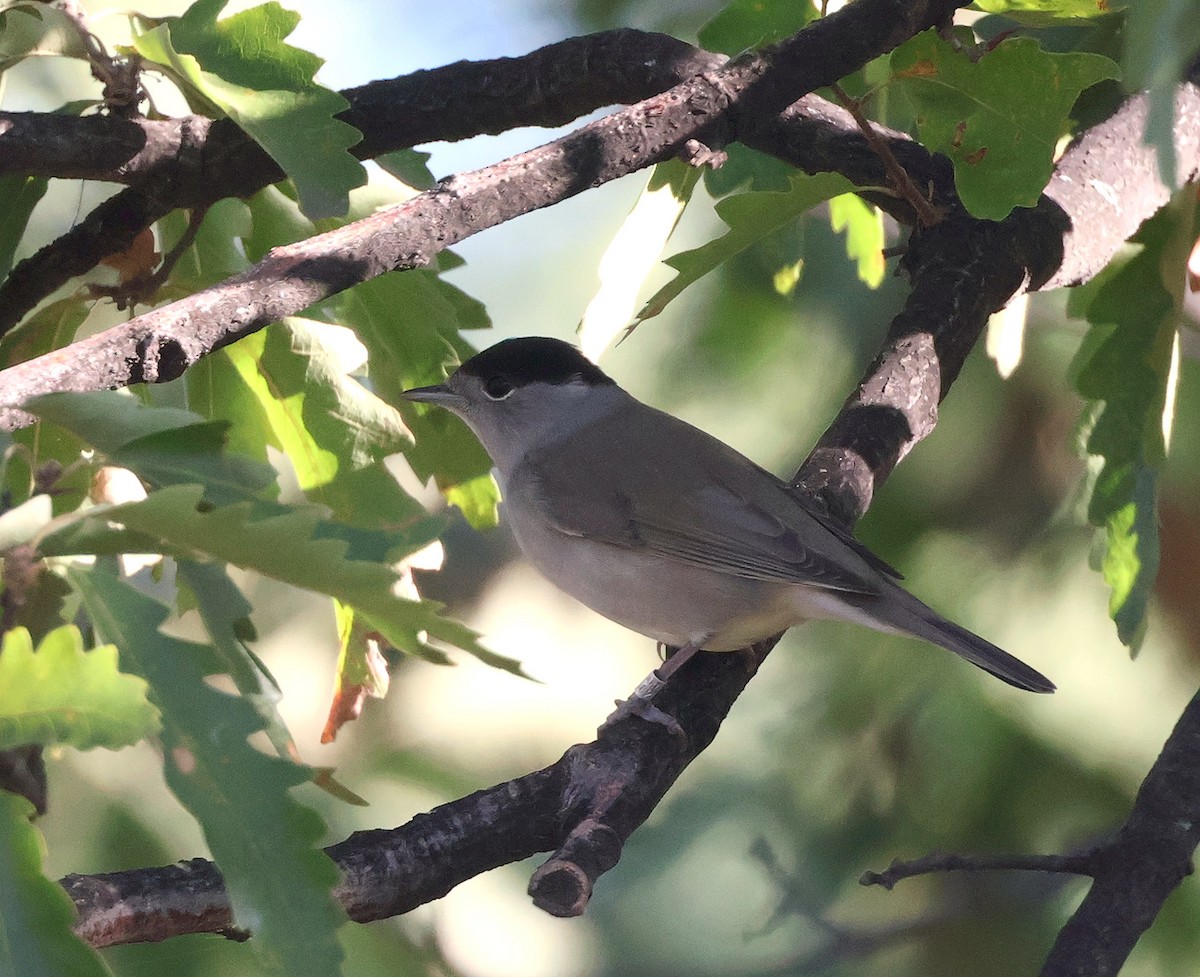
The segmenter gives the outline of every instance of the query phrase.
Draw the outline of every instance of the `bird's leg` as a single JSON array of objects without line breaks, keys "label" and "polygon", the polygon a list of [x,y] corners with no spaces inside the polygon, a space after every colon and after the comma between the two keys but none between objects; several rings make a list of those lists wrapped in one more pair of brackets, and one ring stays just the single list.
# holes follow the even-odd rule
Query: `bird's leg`
[{"label": "bird's leg", "polygon": [[675,718],[655,705],[653,699],[677,670],[699,652],[711,635],[706,635],[682,646],[661,665],[640,682],[628,699],[616,701],[616,709],[606,719],[598,731],[598,736],[625,717],[632,715],[647,721],[665,726],[672,735],[680,738],[686,744],[686,733]]}]

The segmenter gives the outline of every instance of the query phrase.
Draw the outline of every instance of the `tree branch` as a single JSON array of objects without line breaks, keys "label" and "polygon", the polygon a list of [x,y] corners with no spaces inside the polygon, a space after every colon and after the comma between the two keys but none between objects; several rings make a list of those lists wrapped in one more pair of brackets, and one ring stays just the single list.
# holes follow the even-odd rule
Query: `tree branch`
[{"label": "tree branch", "polygon": [[1107,977],[1118,973],[1142,934],[1150,927],[1168,896],[1193,869],[1192,857],[1200,841],[1200,692],[1188,704],[1140,788],[1129,817],[1111,841],[1097,852],[1093,885],[1075,913],[1060,932],[1042,970],[1041,977]]},{"label": "tree branch", "polygon": [[878,885],[890,891],[900,881],[926,874],[952,872],[1007,871],[1026,871],[1094,876],[1096,872],[1096,850],[1075,854],[1028,855],[1024,854],[966,856],[952,853],[935,853],[913,860],[896,860],[883,872],[865,871],[859,880],[862,886]]},{"label": "tree branch", "polygon": [[[671,157],[691,138],[725,141],[719,131],[760,110],[776,116],[790,103],[779,79],[793,81],[796,98],[869,60],[902,36],[876,23],[892,6],[889,0],[862,1],[810,26],[793,38],[713,72],[694,77],[668,91],[589,124],[561,139],[486,168],[454,177],[403,204],[344,227],[273,252],[248,271],[218,285],[79,342],[0,373],[0,408],[16,407],[30,397],[55,390],[92,390],[173,379],[203,356],[287,315],[295,314],[337,292],[382,273],[425,265],[440,251],[479,231]],[[945,16],[954,3],[904,4],[908,16],[923,12],[927,20],[902,21],[914,31]],[[0,409],[0,428],[27,423],[28,415]],[[834,43],[842,33],[855,38],[855,44]]]},{"label": "tree branch", "polygon": [[[450,181],[394,210],[271,255],[249,272],[205,292],[132,321],[91,347],[87,341],[0,374],[5,405],[42,389],[87,389],[175,377],[200,355],[353,283],[392,268],[417,266],[464,236],[671,155],[687,138],[775,138],[782,147],[793,130],[774,129],[783,109],[807,85],[826,84],[847,71],[824,60],[839,44],[822,35],[816,51],[794,44],[807,30],[760,61],[752,58],[703,75],[537,150]],[[708,745],[739,693],[773,645],[772,640],[744,654],[696,656],[665,689],[656,704],[675,715],[688,737],[683,747],[665,728],[631,717],[618,721],[593,743],[573,747],[553,766],[442,806],[400,828],[359,833],[328,850],[344,874],[336,893],[352,919],[377,919],[415,907],[481,871],[543,851],[555,851],[530,882],[536,904],[558,915],[581,913],[597,878],[618,861],[624,843],[692,759]],[[850,524],[869,506],[875,487],[936,423],[937,410],[990,315],[1019,291],[1053,281],[1066,231],[1079,225],[1066,195],[996,225],[972,220],[958,212],[916,236],[903,261],[914,287],[874,363],[795,480]],[[1073,962],[1115,905],[1139,898],[1133,942],[1179,878],[1195,841],[1200,775],[1193,760],[1200,750],[1200,708],[1194,700],[1176,730],[1146,783],[1122,834],[1160,833],[1170,859],[1168,872],[1116,861],[1098,872],[1096,884],[1078,914],[1077,935],[1061,934],[1061,959]],[[205,861],[170,870],[144,870],[63,880],[80,911],[79,932],[96,945],[162,938],[184,932],[233,932],[216,868]],[[1112,179],[1120,160],[1105,158],[1103,174],[1085,148],[1064,158],[1074,181]],[[71,371],[95,357],[116,363],[77,386]],[[888,3],[862,0],[839,13],[883,19]],[[1180,156],[1179,173],[1195,172],[1195,148]],[[939,163],[914,146],[914,163],[938,170]],[[872,44],[893,35],[871,23]],[[1111,938],[1113,960],[1131,936]],[[1182,112],[1179,126],[1195,132],[1196,119]],[[1158,207],[1150,194],[1137,200],[1146,208]],[[777,74],[779,59],[798,58]]]}]

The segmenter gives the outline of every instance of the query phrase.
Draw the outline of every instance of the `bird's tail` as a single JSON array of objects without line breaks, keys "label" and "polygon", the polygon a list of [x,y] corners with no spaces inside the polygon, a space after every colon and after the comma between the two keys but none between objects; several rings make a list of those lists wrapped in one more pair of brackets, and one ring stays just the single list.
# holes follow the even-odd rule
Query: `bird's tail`
[{"label": "bird's tail", "polygon": [[1055,684],[1030,666],[970,631],[946,619],[899,586],[895,586],[885,594],[872,598],[870,604],[863,602],[860,607],[877,622],[881,630],[898,631],[923,639],[953,652],[1009,684],[1024,690],[1040,693],[1055,692]]}]

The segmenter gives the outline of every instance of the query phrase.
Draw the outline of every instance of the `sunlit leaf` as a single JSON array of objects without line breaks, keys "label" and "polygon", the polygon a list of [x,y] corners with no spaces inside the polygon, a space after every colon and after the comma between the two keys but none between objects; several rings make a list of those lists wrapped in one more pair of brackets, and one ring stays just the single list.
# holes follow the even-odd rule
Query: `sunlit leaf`
[{"label": "sunlit leaf", "polygon": [[634,317],[638,295],[647,279],[658,266],[661,254],[685,209],[699,176],[699,170],[679,160],[673,160],[656,166],[629,214],[609,244],[599,264],[600,286],[585,310],[579,329],[580,347],[584,354],[594,361],[620,335]]},{"label": "sunlit leaf", "polygon": [[1102,80],[1118,76],[1118,65],[1100,55],[1082,52],[1060,54],[1044,51],[1033,38],[1017,37],[1002,42],[975,62],[956,51],[934,31],[925,31],[892,52],[893,86],[905,93],[915,106],[918,132],[925,147],[947,155],[953,163],[958,194],[973,216],[1001,221],[1017,206],[1034,206],[1051,175],[1055,148],[1060,137],[1068,131],[1069,113],[1080,92]]},{"label": "sunlit leaf", "polygon": [[1047,25],[1068,21],[1085,21],[1109,15],[1123,10],[1129,5],[1119,0],[974,0],[973,6],[989,13],[998,14],[1030,26]]},{"label": "sunlit leaf", "polygon": [[[1165,458],[1175,387],[1178,381],[1180,295],[1184,254],[1178,216],[1168,209],[1144,225],[1137,238],[1143,247],[1121,266],[1109,270],[1088,290],[1086,316],[1093,326],[1078,351],[1073,367],[1076,390],[1098,405],[1089,409],[1094,418],[1086,439],[1086,453],[1103,459],[1088,504],[1088,520],[1105,533],[1105,550],[1100,567],[1111,589],[1110,612],[1117,624],[1119,637],[1136,652],[1145,630],[1145,615],[1159,560],[1157,481]],[[1164,252],[1179,250],[1178,261],[1164,261]]]},{"label": "sunlit leaf", "polygon": [[847,257],[856,262],[859,279],[870,288],[876,288],[882,283],[885,271],[883,250],[885,241],[882,214],[877,208],[867,203],[855,194],[840,194],[829,202],[831,226],[835,232],[845,232]]},{"label": "sunlit leaf", "polygon": [[68,624],[48,634],[34,651],[32,639],[25,627],[6,632],[0,654],[0,750],[27,744],[61,744],[83,750],[98,747],[116,750],[134,743],[158,731],[157,710],[147,701],[144,681],[119,671],[117,649],[109,644],[86,652],[78,628]]},{"label": "sunlit leaf", "polygon": [[347,150],[362,138],[358,130],[334,117],[349,106],[342,96],[313,82],[313,75],[322,62],[315,56],[283,42],[298,23],[298,15],[271,1],[217,21],[228,0],[197,0],[182,17],[168,18],[133,39],[139,55],[167,69],[183,87],[234,119],[279,164],[296,185],[304,212],[314,218],[346,214],[349,190],[365,181],[362,166]]},{"label": "sunlit leaf", "polygon": [[699,248],[674,255],[666,259],[666,263],[679,273],[643,306],[636,319],[640,322],[657,315],[686,288],[730,258],[796,218],[817,204],[851,188],[845,177],[835,174],[821,174],[816,176],[796,176],[792,178],[792,189],[786,192],[747,192],[723,199],[716,206],[716,212],[730,228],[725,234]]}]

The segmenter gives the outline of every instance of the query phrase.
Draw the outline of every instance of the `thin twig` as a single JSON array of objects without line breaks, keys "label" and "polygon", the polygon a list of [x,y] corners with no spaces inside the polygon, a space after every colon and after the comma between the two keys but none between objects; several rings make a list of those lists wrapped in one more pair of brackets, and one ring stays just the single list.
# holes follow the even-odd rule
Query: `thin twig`
[{"label": "thin twig", "polygon": [[896,883],[905,879],[932,873],[960,871],[1030,871],[1081,875],[1091,877],[1095,875],[1098,855],[1101,849],[1096,848],[1085,852],[1062,855],[1039,855],[1017,854],[968,856],[950,853],[935,853],[910,861],[896,860],[883,872],[865,871],[859,881],[862,886],[879,885],[890,891]]},{"label": "thin twig", "polygon": [[940,221],[942,217],[915,185],[906,170],[900,165],[885,140],[876,133],[873,124],[862,112],[860,102],[848,95],[842,87],[835,83],[829,87],[840,103],[853,117],[865,139],[884,164],[893,189],[904,197],[914,209],[922,227],[931,227]]}]

